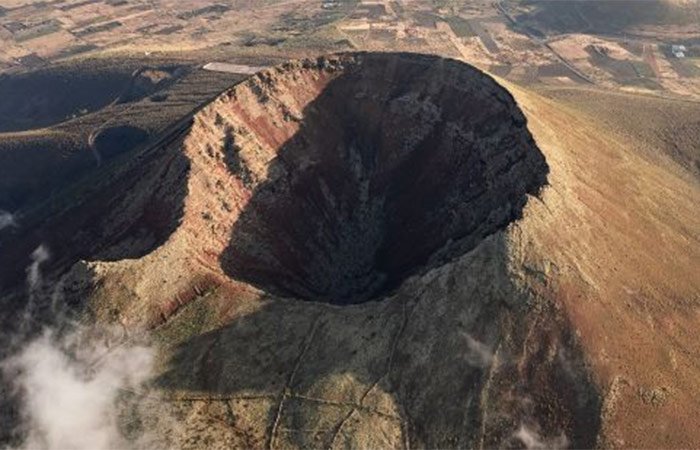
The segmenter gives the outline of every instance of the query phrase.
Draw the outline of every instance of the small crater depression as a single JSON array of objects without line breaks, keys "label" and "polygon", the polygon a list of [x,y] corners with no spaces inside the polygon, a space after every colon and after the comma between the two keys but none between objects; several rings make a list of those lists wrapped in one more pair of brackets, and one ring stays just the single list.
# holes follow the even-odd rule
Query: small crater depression
[{"label": "small crater depression", "polygon": [[148,132],[138,127],[124,125],[122,126],[111,127],[102,130],[94,137],[93,146],[102,158],[108,159],[122,153],[127,152],[148,140],[149,136]]},{"label": "small crater depression", "polygon": [[9,132],[26,130],[55,125],[64,121],[102,109],[117,99],[124,87],[129,84],[130,74],[124,71],[91,69],[84,67],[73,69],[62,67],[47,69],[9,76],[0,76],[0,132]]},{"label": "small crater depression", "polygon": [[[488,76],[467,64],[420,54],[342,54],[283,66],[254,77],[246,86],[259,99],[254,104],[237,103],[237,115],[227,127],[225,147],[228,169],[252,195],[233,227],[230,243],[221,258],[224,270],[233,278],[250,283],[274,295],[335,304],[353,304],[383,298],[413,274],[420,273],[471,250],[484,239],[520,217],[529,194],[534,196],[546,182],[549,167],[527,128],[526,120],[511,95]],[[252,142],[269,142],[270,128],[253,119],[264,105],[266,114],[279,110],[279,117],[264,119],[279,124],[295,122],[294,132],[275,149],[276,156],[268,165],[266,179],[258,182],[249,166],[257,151]],[[299,105],[300,114],[291,114],[283,103]],[[317,94],[309,95],[308,86],[322,84]]]}]

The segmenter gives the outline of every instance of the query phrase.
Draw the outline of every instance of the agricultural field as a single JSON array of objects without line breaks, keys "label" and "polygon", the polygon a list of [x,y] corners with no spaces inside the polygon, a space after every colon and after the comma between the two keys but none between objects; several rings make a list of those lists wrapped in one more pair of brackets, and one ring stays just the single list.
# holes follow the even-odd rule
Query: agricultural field
[{"label": "agricultural field", "polygon": [[[700,96],[696,81],[700,73],[700,16],[694,3],[638,0],[570,1],[530,0],[492,2],[481,0],[466,2],[450,0],[241,0],[211,1],[137,0],[125,1],[73,0],[54,2],[3,0],[0,4],[0,73],[13,73],[39,69],[58,61],[88,58],[92,55],[154,55],[160,53],[207,53],[214,49],[230,63],[250,53],[264,56],[282,52],[314,54],[347,50],[397,50],[448,55],[468,61],[485,70],[493,67],[510,80],[527,84],[595,84],[609,88],[645,92],[655,95]],[[672,50],[678,46],[684,48],[683,57]],[[94,104],[76,110],[94,110]]]},{"label": "agricultural field", "polygon": [[[647,1],[648,9],[611,1],[591,2],[520,1],[516,2],[404,0],[232,0],[215,2],[159,0],[151,1],[118,1],[72,0],[57,2],[0,0],[0,144],[5,168],[11,169],[2,181],[13,185],[13,190],[2,192],[8,207],[17,207],[49,186],[54,189],[98,164],[146,144],[174,119],[187,114],[233,82],[263,67],[293,57],[311,56],[328,52],[358,50],[402,51],[435,54],[464,60],[494,75],[524,85],[597,87],[664,97],[700,98],[700,31],[692,5]],[[23,171],[14,169],[26,147],[46,167],[45,181],[38,185],[22,184]],[[41,159],[49,152],[57,158]],[[59,161],[59,170],[48,170]]]}]

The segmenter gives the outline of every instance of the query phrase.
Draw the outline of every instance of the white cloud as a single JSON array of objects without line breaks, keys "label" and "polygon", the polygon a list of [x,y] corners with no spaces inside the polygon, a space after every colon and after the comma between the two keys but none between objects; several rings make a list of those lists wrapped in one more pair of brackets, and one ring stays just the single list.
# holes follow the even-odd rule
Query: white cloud
[{"label": "white cloud", "polygon": [[525,447],[529,450],[546,450],[565,449],[569,447],[569,442],[567,438],[563,433],[559,436],[552,438],[544,438],[537,432],[521,423],[519,428],[513,435],[516,439],[520,440]]},{"label": "white cloud", "polygon": [[[137,447],[138,443],[127,441],[120,428],[119,414],[125,392],[132,396],[147,387],[146,383],[152,376],[155,351],[152,347],[138,343],[122,329],[81,324],[70,319],[70,311],[64,304],[62,282],[46,287],[41,265],[50,259],[49,249],[42,244],[31,255],[31,263],[27,268],[27,303],[17,331],[6,338],[8,356],[0,362],[0,372],[13,390],[11,397],[17,399],[21,419],[18,430],[23,437],[23,442],[18,449],[88,449],[93,450]],[[151,436],[143,436],[138,439],[146,439]]]},{"label": "white cloud", "polygon": [[462,333],[467,345],[466,359],[471,366],[482,368],[490,367],[494,361],[494,354],[490,346],[475,339],[469,333]]},{"label": "white cloud", "polygon": [[16,219],[14,215],[4,210],[0,210],[0,231],[6,228],[13,227],[17,227],[18,225]]},{"label": "white cloud", "polygon": [[49,260],[50,258],[50,254],[48,248],[43,244],[35,249],[31,255],[32,262],[27,269],[27,282],[31,291],[41,286],[42,281],[41,270],[41,264]]},{"label": "white cloud", "polygon": [[87,449],[94,450],[116,448],[123,448],[128,445],[119,431],[116,402],[123,389],[136,390],[151,376],[154,354],[150,347],[138,345],[129,346],[122,343],[112,344],[115,332],[102,333],[102,337],[96,340],[92,330],[78,329],[60,338],[55,331],[49,330],[27,344],[16,354],[2,365],[14,375],[13,386],[21,392],[23,426],[29,431],[22,448],[30,449]]}]

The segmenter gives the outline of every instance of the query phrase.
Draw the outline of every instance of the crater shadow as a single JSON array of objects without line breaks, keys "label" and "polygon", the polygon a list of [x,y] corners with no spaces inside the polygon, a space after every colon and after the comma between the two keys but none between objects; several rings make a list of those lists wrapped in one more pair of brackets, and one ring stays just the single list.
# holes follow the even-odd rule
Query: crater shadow
[{"label": "crater shadow", "polygon": [[[545,183],[549,167],[526,127],[526,121],[511,95],[488,76],[469,65],[437,57],[405,54],[352,54],[341,56],[339,64],[323,59],[297,70],[323,71],[330,67],[339,72],[317,97],[305,106],[298,132],[277,150],[277,156],[269,165],[267,179],[254,187],[252,197],[234,226],[229,245],[221,257],[221,264],[228,276],[254,285],[274,295],[335,304],[353,304],[383,297],[411,276],[473,249],[480,241],[520,217],[529,194],[536,194]],[[228,170],[246,186],[252,186],[252,176],[244,158],[246,142],[229,131],[224,145]],[[264,91],[275,88],[274,79],[271,86],[251,86],[263,103],[271,101]],[[262,133],[274,126],[275,117],[260,117]],[[246,129],[244,135],[256,134],[256,130]]]}]

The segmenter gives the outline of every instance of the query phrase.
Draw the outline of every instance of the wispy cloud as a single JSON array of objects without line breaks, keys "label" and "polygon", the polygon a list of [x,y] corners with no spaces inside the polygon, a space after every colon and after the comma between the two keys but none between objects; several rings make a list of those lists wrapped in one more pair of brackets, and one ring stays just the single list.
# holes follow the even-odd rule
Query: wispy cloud
[{"label": "wispy cloud", "polygon": [[523,424],[522,423],[513,436],[517,439],[529,450],[555,450],[568,448],[569,442],[565,434],[560,435],[552,438],[545,438],[533,429]]},{"label": "wispy cloud", "polygon": [[14,340],[23,341],[33,327],[33,324],[36,320],[37,308],[42,302],[42,292],[43,282],[42,265],[50,260],[50,253],[48,247],[44,244],[42,244],[34,250],[30,256],[31,261],[30,265],[26,268],[27,300],[19,330],[19,336],[14,336]]},{"label": "wispy cloud", "polygon": [[6,228],[14,227],[18,227],[17,221],[15,216],[9,212],[4,210],[0,210],[0,231]]},{"label": "wispy cloud", "polygon": [[125,389],[136,390],[150,377],[153,363],[153,350],[146,346],[130,346],[123,343],[111,344],[107,338],[95,340],[88,329],[79,328],[61,337],[55,330],[49,329],[23,347],[20,352],[3,364],[14,374],[13,386],[20,390],[23,425],[28,431],[27,437],[22,447],[28,449],[42,448],[53,449],[99,449],[124,448],[127,444],[119,430],[116,404],[119,394]]},{"label": "wispy cloud", "polygon": [[34,250],[31,255],[31,260],[32,262],[27,269],[27,282],[30,290],[35,290],[41,286],[42,282],[41,265],[50,259],[50,253],[48,247],[42,244]]},{"label": "wispy cloud", "polygon": [[70,319],[71,313],[65,305],[61,281],[52,286],[49,278],[45,278],[43,271],[51,256],[48,247],[42,244],[30,254],[31,262],[27,268],[27,302],[16,332],[2,337],[8,346],[0,353],[6,356],[0,363],[0,373],[9,387],[8,399],[1,402],[4,408],[10,403],[20,411],[20,423],[15,424],[23,442],[16,449],[88,449],[92,450],[137,447],[137,443],[126,440],[119,424],[120,400],[125,392],[136,393],[143,390],[152,375],[155,352],[153,347],[130,336],[121,328],[89,325]]},{"label": "wispy cloud", "polygon": [[494,361],[494,354],[492,348],[488,345],[474,338],[470,334],[462,332],[462,336],[465,340],[467,347],[467,351],[465,357],[470,365],[475,367],[484,368],[490,367]]}]

